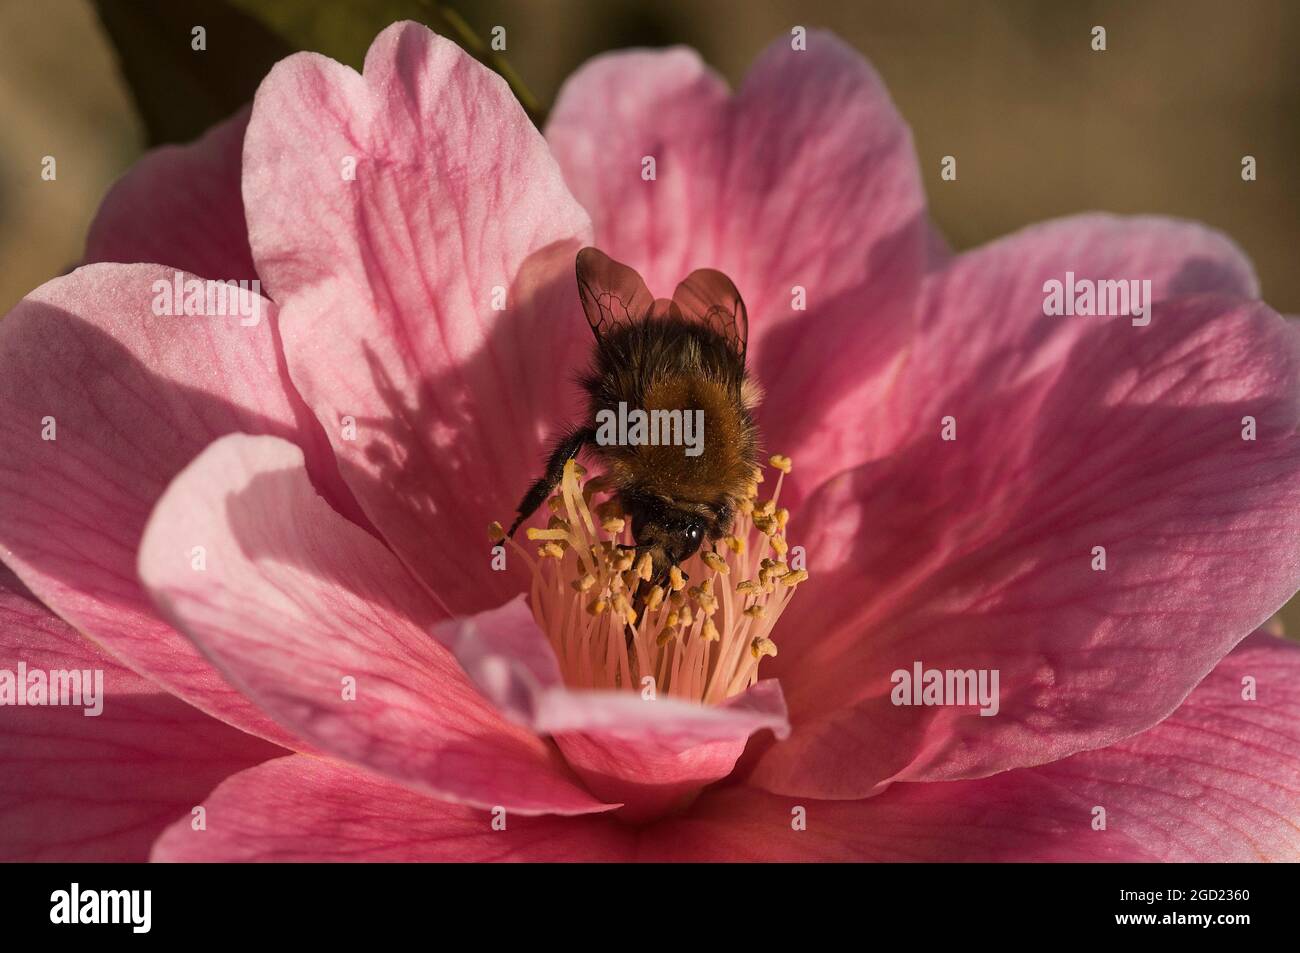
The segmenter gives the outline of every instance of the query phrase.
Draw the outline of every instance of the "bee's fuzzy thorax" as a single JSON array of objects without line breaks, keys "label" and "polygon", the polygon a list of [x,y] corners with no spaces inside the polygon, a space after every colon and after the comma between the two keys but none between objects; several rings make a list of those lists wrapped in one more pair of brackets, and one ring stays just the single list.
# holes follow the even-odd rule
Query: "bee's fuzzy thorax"
[{"label": "bee's fuzzy thorax", "polygon": [[679,318],[650,318],[618,328],[601,339],[589,374],[580,380],[588,395],[589,417],[622,404],[647,410],[701,410],[707,436],[700,456],[687,456],[680,447],[643,445],[597,448],[617,488],[695,504],[714,505],[738,501],[759,455],[758,439],[750,402],[759,392],[746,376],[743,359],[720,337],[697,324]]}]

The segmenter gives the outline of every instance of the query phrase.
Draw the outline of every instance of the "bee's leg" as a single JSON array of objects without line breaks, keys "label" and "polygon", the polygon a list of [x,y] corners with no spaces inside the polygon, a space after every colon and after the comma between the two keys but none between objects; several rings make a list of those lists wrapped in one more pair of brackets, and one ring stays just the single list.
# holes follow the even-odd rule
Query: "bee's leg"
[{"label": "bee's leg", "polygon": [[677,568],[681,574],[683,581],[689,581],[689,575],[684,571],[680,569],[680,564],[676,563],[668,563],[656,573],[652,577],[647,583],[651,586],[663,586],[668,584],[671,571],[673,568]]},{"label": "bee's leg", "polygon": [[519,505],[517,517],[506,535],[512,536],[523,521],[530,517],[560,482],[562,478],[565,464],[579,453],[585,444],[595,442],[595,432],[592,427],[569,430],[560,437],[551,451],[544,474],[531,485]]}]

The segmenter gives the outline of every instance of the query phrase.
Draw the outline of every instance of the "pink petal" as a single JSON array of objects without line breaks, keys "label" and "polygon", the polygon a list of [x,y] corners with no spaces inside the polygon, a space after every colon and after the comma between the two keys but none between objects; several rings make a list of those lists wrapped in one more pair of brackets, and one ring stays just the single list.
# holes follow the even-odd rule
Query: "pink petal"
[{"label": "pink petal", "polygon": [[[588,218],[567,192],[545,144],[503,82],[452,43],[413,23],[400,23],[378,35],[367,57],[364,77],[319,55],[298,54],[278,64],[259,89],[246,141],[244,183],[254,258],[281,310],[286,350],[294,379],[333,439],[347,479],[376,526],[403,560],[458,613],[497,605],[527,585],[520,572],[492,573],[486,531],[491,520],[507,521],[540,467],[546,438],[575,404],[571,378],[591,344],[573,279],[574,256],[589,234]],[[343,435],[344,417],[356,421],[355,440]],[[342,174],[355,159],[355,181]]]},{"label": "pink petal", "polygon": [[100,670],[103,680],[102,711],[97,715],[84,715],[84,706],[0,707],[0,835],[0,861],[140,861],[147,858],[149,847],[158,834],[180,816],[188,826],[191,811],[218,782],[283,750],[242,733],[159,691],[157,687],[116,662],[38,603],[11,587],[10,580],[0,580],[0,669],[16,674],[20,662],[28,671]]},{"label": "pink petal", "polygon": [[639,693],[571,690],[564,686],[557,660],[521,595],[504,606],[472,617],[447,620],[433,627],[434,636],[452,651],[473,682],[495,706],[513,720],[540,734],[553,735],[569,764],[597,796],[625,804],[619,815],[625,820],[642,821],[686,804],[705,786],[730,774],[751,735],[768,728],[781,738],[789,732],[779,683],[765,679],[721,706],[704,706],[670,698],[646,697]]},{"label": "pink petal", "polygon": [[[827,412],[848,394],[856,394],[859,407],[879,400],[908,337],[927,252],[924,198],[909,132],[876,73],[857,53],[830,33],[813,32],[804,51],[791,50],[790,36],[777,40],[762,55],[733,97],[694,52],[680,48],[601,55],[574,74],[562,90],[546,131],[570,187],[592,216],[599,248],[643,274],[652,293],[665,297],[694,268],[718,268],[740,289],[750,315],[749,362],[768,394],[759,418],[769,449],[794,455],[799,464],[791,494],[863,459],[861,415]],[[806,288],[806,312],[794,310],[794,287]],[[654,157],[656,178],[643,180],[643,157]]]},{"label": "pink petal", "polygon": [[[140,575],[166,617],[189,636],[229,679],[281,723],[319,748],[446,799],[532,812],[576,813],[605,807],[570,781],[551,748],[531,733],[503,721],[463,676],[453,659],[426,634],[440,613],[429,596],[378,541],[334,512],[311,488],[298,447],[275,438],[231,435],[216,442],[179,475],[160,500],[141,543]],[[190,553],[196,544],[206,547],[206,570],[195,572]]]},{"label": "pink petal", "polygon": [[[1300,581],[1300,441],[1294,433],[1300,402],[1300,337],[1266,306],[1198,295],[1159,303],[1149,327],[1135,328],[1125,319],[1063,318],[1093,323],[1065,352],[1025,368],[1004,383],[982,384],[946,409],[958,419],[956,441],[942,441],[938,417],[916,422],[911,441],[895,454],[828,482],[801,515],[814,530],[805,540],[812,576],[791,606],[798,613],[775,635],[782,651],[770,670],[787,690],[794,733],[758,766],[755,781],[774,791],[824,797],[863,797],[889,778],[926,781],[976,777],[1114,743],[1148,727],[1169,713],[1228,650],[1285,602]],[[912,670],[915,662],[937,670],[998,670],[1001,706],[996,717],[982,717],[975,707],[910,707],[891,704],[892,672]],[[1258,440],[1240,438],[1247,414],[1257,420]],[[1106,571],[1092,570],[1095,546],[1106,547]]]},{"label": "pink petal", "polygon": [[[634,829],[600,816],[527,818],[505,814],[505,830],[492,829],[493,814],[440,803],[330,761],[290,755],[232,777],[208,798],[210,829],[196,834],[185,821],[175,824],[155,845],[154,860],[550,860],[763,861],[860,860],[893,861],[1298,860],[1300,851],[1300,649],[1275,639],[1257,636],[1242,645],[1162,724],[1121,744],[1041,767],[1008,772],[978,781],[897,784],[875,799],[835,801],[783,798],[748,787],[723,787],[707,793],[683,815]],[[1241,700],[1242,677],[1257,679],[1258,702]],[[1093,830],[1096,806],[1106,808],[1106,830]]]},{"label": "pink petal", "polygon": [[[687,816],[643,833],[642,858],[658,860],[1152,861],[1298,861],[1300,851],[1300,646],[1257,634],[1228,656],[1171,716],[1152,729],[1110,747],[1081,754],[1056,763],[972,781],[897,784],[878,797],[857,801],[792,800],[741,787],[706,795]],[[1242,700],[1244,677],[1256,679],[1257,701]],[[795,806],[805,809],[806,830],[792,829]],[[1097,807],[1105,808],[1105,830],[1094,830]]]},{"label": "pink petal", "polygon": [[[280,369],[275,339],[274,306],[261,298],[258,323],[242,326],[240,317],[155,316],[153,282],[174,282],[176,270],[155,265],[95,264],[49,282],[26,297],[0,323],[0,434],[6,450],[0,461],[0,554],[40,599],[135,670],[204,711],[241,728],[285,744],[290,739],[227,684],[184,638],[159,619],[136,577],[136,550],[147,516],[167,482],[211,439],[234,430],[279,434],[310,446],[313,474],[343,497],[331,455]],[[56,440],[41,439],[52,418]]]},{"label": "pink petal", "polygon": [[241,157],[250,108],[245,108],[207,132],[191,145],[166,145],[148,152],[117,181],[104,199],[88,232],[85,262],[158,263],[208,278],[237,280],[257,278],[249,246],[241,193]]},{"label": "pink petal", "polygon": [[491,813],[435,800],[336,761],[294,755],[274,760],[229,779],[209,799],[208,830],[195,833],[187,823],[176,823],[157,840],[151,858],[156,861],[327,862],[623,861],[633,858],[636,835],[632,829],[603,817],[523,816],[499,810]]},{"label": "pink petal", "polygon": [[1228,237],[1197,223],[1150,216],[1122,217],[1094,212],[1034,225],[953,259],[928,279],[922,304],[920,333],[898,393],[906,402],[890,409],[889,420],[882,422],[903,439],[910,437],[919,419],[929,420],[960,402],[981,401],[1058,359],[1082,336],[1095,330],[1097,319],[1044,315],[1044,284],[1048,279],[1064,280],[1066,271],[1086,280],[1149,278],[1154,299],[1208,292],[1258,299],[1260,290],[1250,261]]}]

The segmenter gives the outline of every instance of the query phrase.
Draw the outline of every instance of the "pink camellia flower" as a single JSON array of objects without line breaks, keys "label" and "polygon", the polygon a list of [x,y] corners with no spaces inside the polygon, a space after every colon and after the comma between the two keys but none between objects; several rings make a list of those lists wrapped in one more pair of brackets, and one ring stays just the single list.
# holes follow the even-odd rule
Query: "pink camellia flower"
[{"label": "pink camellia flower", "polygon": [[[1261,302],[1250,264],[1228,240],[1193,223],[1090,215],[1039,225],[963,255],[947,256],[929,225],[912,140],[872,68],[829,34],[773,45],[734,94],[688,50],[603,55],[569,79],[542,137],[498,77],[422,27],[398,23],[374,40],[362,75],[315,54],[290,56],[266,77],[251,108],[187,147],[152,152],[111,191],[91,229],[85,266],[34,291],[0,323],[0,535],[3,668],[104,670],[103,715],[56,707],[0,707],[0,857],[77,859],[1263,859],[1300,857],[1300,650],[1260,630],[1300,581],[1300,349],[1294,329]],[[573,379],[592,347],[572,275],[575,252],[589,244],[634,267],[659,297],[700,266],[730,275],[749,305],[749,367],[767,392],[758,416],[765,447],[794,461],[766,471],[728,549],[692,564],[695,585],[640,617],[634,641],[623,642],[616,565],[602,565],[589,601],[577,556],[609,531],[597,489],[572,467],[536,542],[494,552],[486,536],[537,474],[549,433],[578,413]],[[1149,320],[1046,313],[1045,283],[1149,280]],[[230,294],[231,315],[189,314],[167,290],[197,279],[260,281]],[[961,704],[928,687],[959,672],[993,694]],[[658,695],[632,676],[654,669]]]}]

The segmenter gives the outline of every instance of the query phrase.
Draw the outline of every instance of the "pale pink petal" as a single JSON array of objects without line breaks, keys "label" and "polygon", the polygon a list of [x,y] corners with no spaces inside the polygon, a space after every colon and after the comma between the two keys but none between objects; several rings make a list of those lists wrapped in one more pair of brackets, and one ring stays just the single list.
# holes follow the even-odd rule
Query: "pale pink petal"
[{"label": "pale pink petal", "polygon": [[156,842],[151,859],[162,862],[226,861],[244,862],[500,862],[624,861],[634,859],[635,830],[603,816],[562,817],[556,816],[531,817],[500,810],[490,812],[438,801],[336,761],[296,756],[282,757],[228,779],[208,799],[208,829],[195,833],[187,822],[174,824]]},{"label": "pale pink petal", "polygon": [[[571,189],[591,214],[599,248],[643,274],[653,294],[665,296],[693,269],[709,266],[732,278],[748,307],[750,326],[749,362],[768,394],[759,416],[767,446],[799,460],[790,497],[863,458],[854,455],[864,416],[827,413],[848,392],[859,394],[859,408],[881,398],[908,337],[928,251],[924,198],[909,131],[895,109],[880,78],[858,53],[829,33],[811,32],[805,50],[794,50],[788,36],[774,42],[758,60],[734,97],[693,51],[682,49],[604,54],[578,70],[562,89],[546,133]],[[655,161],[654,179],[642,178],[648,157]],[[807,310],[798,310],[799,288]]]},{"label": "pale pink petal", "polygon": [[[1229,655],[1172,715],[1155,727],[1117,744],[1040,767],[1011,771],[978,781],[897,784],[878,797],[857,801],[819,801],[776,797],[753,789],[733,788],[706,795],[687,816],[643,832],[641,857],[654,860],[1126,861],[1300,861],[1300,646],[1257,634]],[[1253,679],[1256,701],[1242,698],[1247,677]],[[805,830],[795,830],[796,808],[802,807]]]},{"label": "pale pink petal", "polygon": [[[198,834],[185,822],[176,823],[155,845],[155,860],[274,860],[481,861],[498,860],[807,861],[811,860],[948,861],[1300,860],[1300,649],[1265,636],[1244,642],[1164,723],[1123,743],[1041,767],[1008,772],[978,781],[897,784],[875,799],[834,801],[783,798],[748,787],[725,787],[708,792],[685,813],[649,826],[630,828],[602,816],[529,818],[446,805],[332,762],[291,755],[231,777],[208,799],[209,830]],[[1258,701],[1242,700],[1245,676],[1254,677]],[[1105,830],[1094,829],[1098,806],[1105,809]]]},{"label": "pale pink petal", "polygon": [[1247,298],[1259,298],[1259,286],[1249,259],[1227,236],[1196,223],[1153,216],[1124,217],[1094,212],[1038,224],[954,258],[927,279],[921,304],[920,325],[908,367],[893,395],[900,402],[885,409],[880,440],[885,447],[914,435],[919,420],[928,422],[952,408],[997,397],[1002,388],[1013,387],[1060,359],[1079,337],[1093,330],[1099,319],[1044,314],[1044,284],[1050,280],[1064,281],[1068,271],[1078,280],[1147,279],[1155,300],[1210,291]]},{"label": "pale pink petal", "polygon": [[[505,722],[464,677],[453,658],[428,635],[428,628],[442,615],[431,598],[379,541],[335,513],[311,488],[299,448],[276,438],[232,435],[215,442],[179,475],[159,501],[140,547],[140,575],[166,617],[189,636],[229,679],[281,723],[319,748],[445,799],[530,812],[576,813],[605,808],[569,779],[553,749],[529,731]],[[190,554],[196,545],[206,549],[206,568],[195,572]]]},{"label": "pale pink petal", "polygon": [[[28,672],[83,671],[102,672],[102,701],[82,698],[82,706],[0,707],[0,857],[1,861],[143,861],[158,833],[183,815],[187,824],[192,810],[220,780],[284,751],[206,716],[116,662],[26,594],[12,588],[10,578],[0,581],[0,669],[17,675],[21,662]],[[102,706],[99,715],[84,714],[88,701],[92,709]]]},{"label": "pale pink petal", "polygon": [[[592,340],[582,315],[573,273],[575,253],[588,240],[588,217],[568,193],[543,141],[504,83],[452,43],[415,24],[399,23],[381,33],[370,48],[363,76],[317,54],[296,54],[277,65],[258,91],[246,141],[243,185],[255,261],[271,295],[281,304],[286,350],[293,378],[335,442],[346,476],[368,514],[400,557],[459,613],[497,605],[527,585],[519,571],[492,573],[486,527],[493,520],[508,522],[525,490],[540,469],[547,435],[575,408],[574,376]],[[355,422],[355,439],[344,433],[347,419]]]},{"label": "pale pink petal", "polygon": [[228,119],[212,127],[193,144],[162,146],[147,153],[118,180],[103,200],[88,233],[84,262],[159,263],[211,279],[251,280],[257,278],[249,246],[241,193],[241,156],[250,110],[247,106]]},{"label": "pale pink petal", "polygon": [[[241,291],[237,300],[248,307],[249,317],[154,314],[154,281],[175,282],[176,270],[156,265],[95,264],[83,267],[32,292],[0,322],[0,494],[0,555],[44,603],[130,666],[197,707],[244,729],[285,744],[289,739],[223,680],[184,638],[159,619],[136,577],[136,550],[147,516],[169,480],[215,437],[236,430],[280,435],[308,446],[314,474],[337,500],[345,496],[328,446],[279,367],[272,303]],[[251,307],[255,299],[260,310],[254,325]]]},{"label": "pale pink petal", "polygon": [[646,820],[689,802],[704,786],[730,774],[751,735],[767,729],[784,738],[789,731],[780,686],[775,680],[763,680],[721,706],[707,706],[644,693],[574,690],[563,684],[557,659],[521,595],[504,606],[475,616],[447,620],[433,627],[434,636],[451,650],[475,684],[508,717],[538,733],[553,736],[570,765],[597,796],[624,804],[620,814],[625,820]]},{"label": "pale pink petal", "polygon": [[[1229,649],[1283,604],[1300,582],[1300,441],[1294,432],[1300,408],[1300,340],[1264,305],[1196,295],[1158,303],[1150,326],[1137,328],[1124,319],[1063,318],[1093,323],[1065,352],[992,387],[997,393],[952,404],[958,437],[943,441],[939,419],[921,421],[903,449],[827,483],[803,512],[811,580],[802,587],[775,637],[782,651],[766,673],[780,678],[789,702],[793,735],[766,755],[754,778],[773,791],[823,797],[863,797],[887,779],[960,779],[1048,761],[1127,738],[1168,714]],[[998,671],[1000,710],[987,718],[973,706],[897,706],[891,702],[895,671],[911,672],[918,661],[927,669]],[[1257,440],[1242,440],[1245,417],[1255,418]],[[1095,570],[1095,547],[1105,547],[1105,570]]]}]

